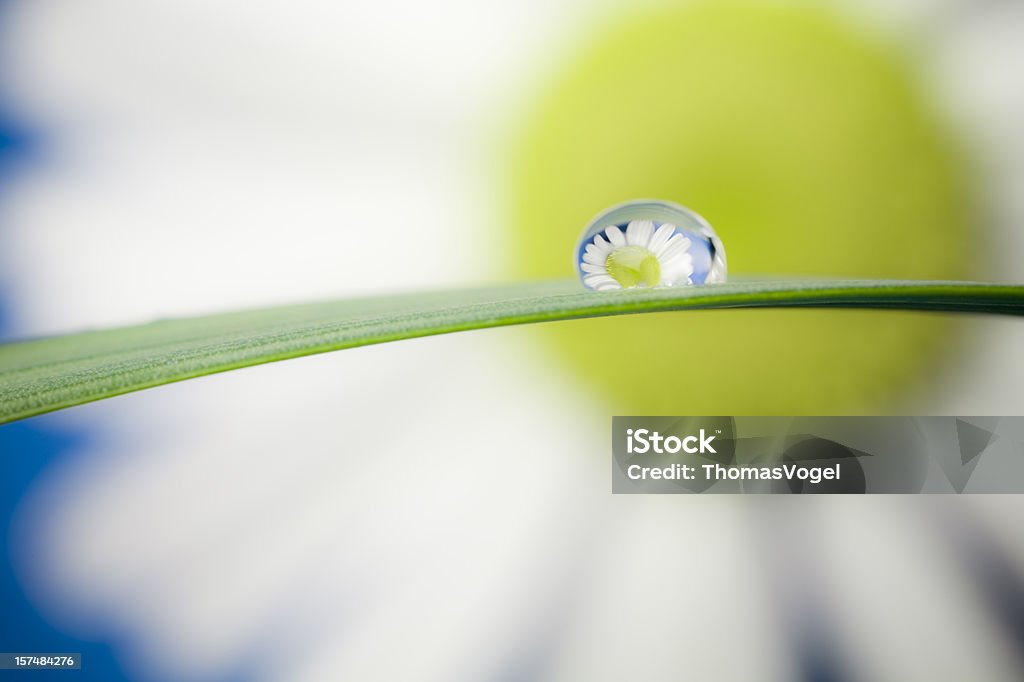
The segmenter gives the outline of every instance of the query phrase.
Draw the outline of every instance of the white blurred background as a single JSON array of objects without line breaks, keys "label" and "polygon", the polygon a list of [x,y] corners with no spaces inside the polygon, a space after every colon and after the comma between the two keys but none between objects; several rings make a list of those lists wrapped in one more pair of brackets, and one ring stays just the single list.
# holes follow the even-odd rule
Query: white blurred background
[{"label": "white blurred background", "polygon": [[[389,344],[233,372],[75,408],[48,419],[95,433],[83,455],[49,467],[26,494],[17,517],[36,543],[16,568],[30,597],[47,619],[80,637],[109,638],[131,679],[220,679],[242,670],[246,679],[460,680],[749,679],[926,679],[1019,679],[1019,652],[934,528],[936,514],[925,500],[757,500],[609,495],[607,414],[555,367],[525,330],[509,329]],[[9,2],[0,37],[0,82],[6,107],[45,133],[35,164],[6,177],[0,212],[0,281],[11,305],[13,335],[28,336],[275,303],[493,281],[504,276],[484,255],[494,247],[502,146],[550,69],[598,26],[637,6],[624,0],[536,2],[307,2],[28,0]],[[1024,281],[1024,95],[1024,6],[1017,2],[877,1],[845,5],[852,16],[909,42],[925,56],[935,91],[980,151],[985,203],[1000,245],[992,279]],[[1016,320],[978,320],[978,345],[947,393],[930,397],[921,411],[942,414],[1024,414],[1024,363],[1017,361],[1024,331]],[[1008,555],[1024,562],[1024,544],[1005,529],[1021,506],[1015,498],[941,501],[993,527]],[[843,657],[842,677],[812,677],[800,641],[819,619]]]}]

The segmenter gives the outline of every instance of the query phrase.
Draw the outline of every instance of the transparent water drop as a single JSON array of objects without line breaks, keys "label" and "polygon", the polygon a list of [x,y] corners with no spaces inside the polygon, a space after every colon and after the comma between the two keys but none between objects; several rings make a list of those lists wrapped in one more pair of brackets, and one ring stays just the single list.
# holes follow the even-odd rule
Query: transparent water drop
[{"label": "transparent water drop", "polygon": [[697,214],[675,203],[657,200],[634,200],[605,210],[587,225],[578,243],[575,254],[576,270],[586,288],[602,291],[636,287],[663,287],[686,286],[725,282],[727,273],[726,256],[722,242],[708,222]]}]

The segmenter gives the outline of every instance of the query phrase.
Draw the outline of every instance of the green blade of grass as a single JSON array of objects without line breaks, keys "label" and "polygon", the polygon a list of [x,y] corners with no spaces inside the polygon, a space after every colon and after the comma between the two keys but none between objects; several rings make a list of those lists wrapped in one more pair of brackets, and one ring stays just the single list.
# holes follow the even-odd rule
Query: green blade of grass
[{"label": "green blade of grass", "polygon": [[812,307],[886,308],[903,310],[1024,314],[1024,286],[961,282],[865,280],[774,281],[768,280],[672,289],[640,289],[601,293],[584,291],[577,282],[546,282],[294,305],[200,317],[163,320],[147,324],[0,345],[0,424],[132,391],[237,368],[334,350],[444,333],[517,324],[627,314],[719,308]]}]

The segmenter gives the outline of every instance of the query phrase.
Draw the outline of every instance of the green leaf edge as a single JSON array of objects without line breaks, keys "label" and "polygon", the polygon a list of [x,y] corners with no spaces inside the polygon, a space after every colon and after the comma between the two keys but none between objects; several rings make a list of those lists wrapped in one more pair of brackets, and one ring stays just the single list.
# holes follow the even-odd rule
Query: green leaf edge
[{"label": "green leaf edge", "polygon": [[0,344],[0,424],[159,385],[255,365],[324,352],[431,335],[520,324],[628,314],[723,308],[861,308],[1024,315],[1024,286],[973,282],[873,280],[754,280],[685,288],[639,289],[600,293],[586,291],[575,281],[542,282],[308,303],[206,316],[163,320],[141,325]]}]

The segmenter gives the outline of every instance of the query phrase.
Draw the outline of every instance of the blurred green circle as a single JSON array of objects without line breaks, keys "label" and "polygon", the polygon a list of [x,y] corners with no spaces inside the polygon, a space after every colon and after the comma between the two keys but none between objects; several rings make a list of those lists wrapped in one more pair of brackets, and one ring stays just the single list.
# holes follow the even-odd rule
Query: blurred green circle
[{"label": "blurred green circle", "polygon": [[[974,236],[969,229],[967,188],[952,141],[923,94],[905,55],[823,9],[761,4],[717,3],[662,10],[622,22],[598,37],[565,69],[536,107],[517,142],[511,177],[514,239],[509,240],[510,267],[520,276],[547,278],[573,276],[572,253],[581,228],[603,208],[633,198],[661,198],[686,205],[709,219],[725,243],[731,276],[756,275],[962,279],[971,271]],[[813,414],[872,411],[893,405],[937,366],[954,324],[949,318],[916,313],[808,310],[669,313],[546,325],[543,330],[583,382],[621,414]]]}]

